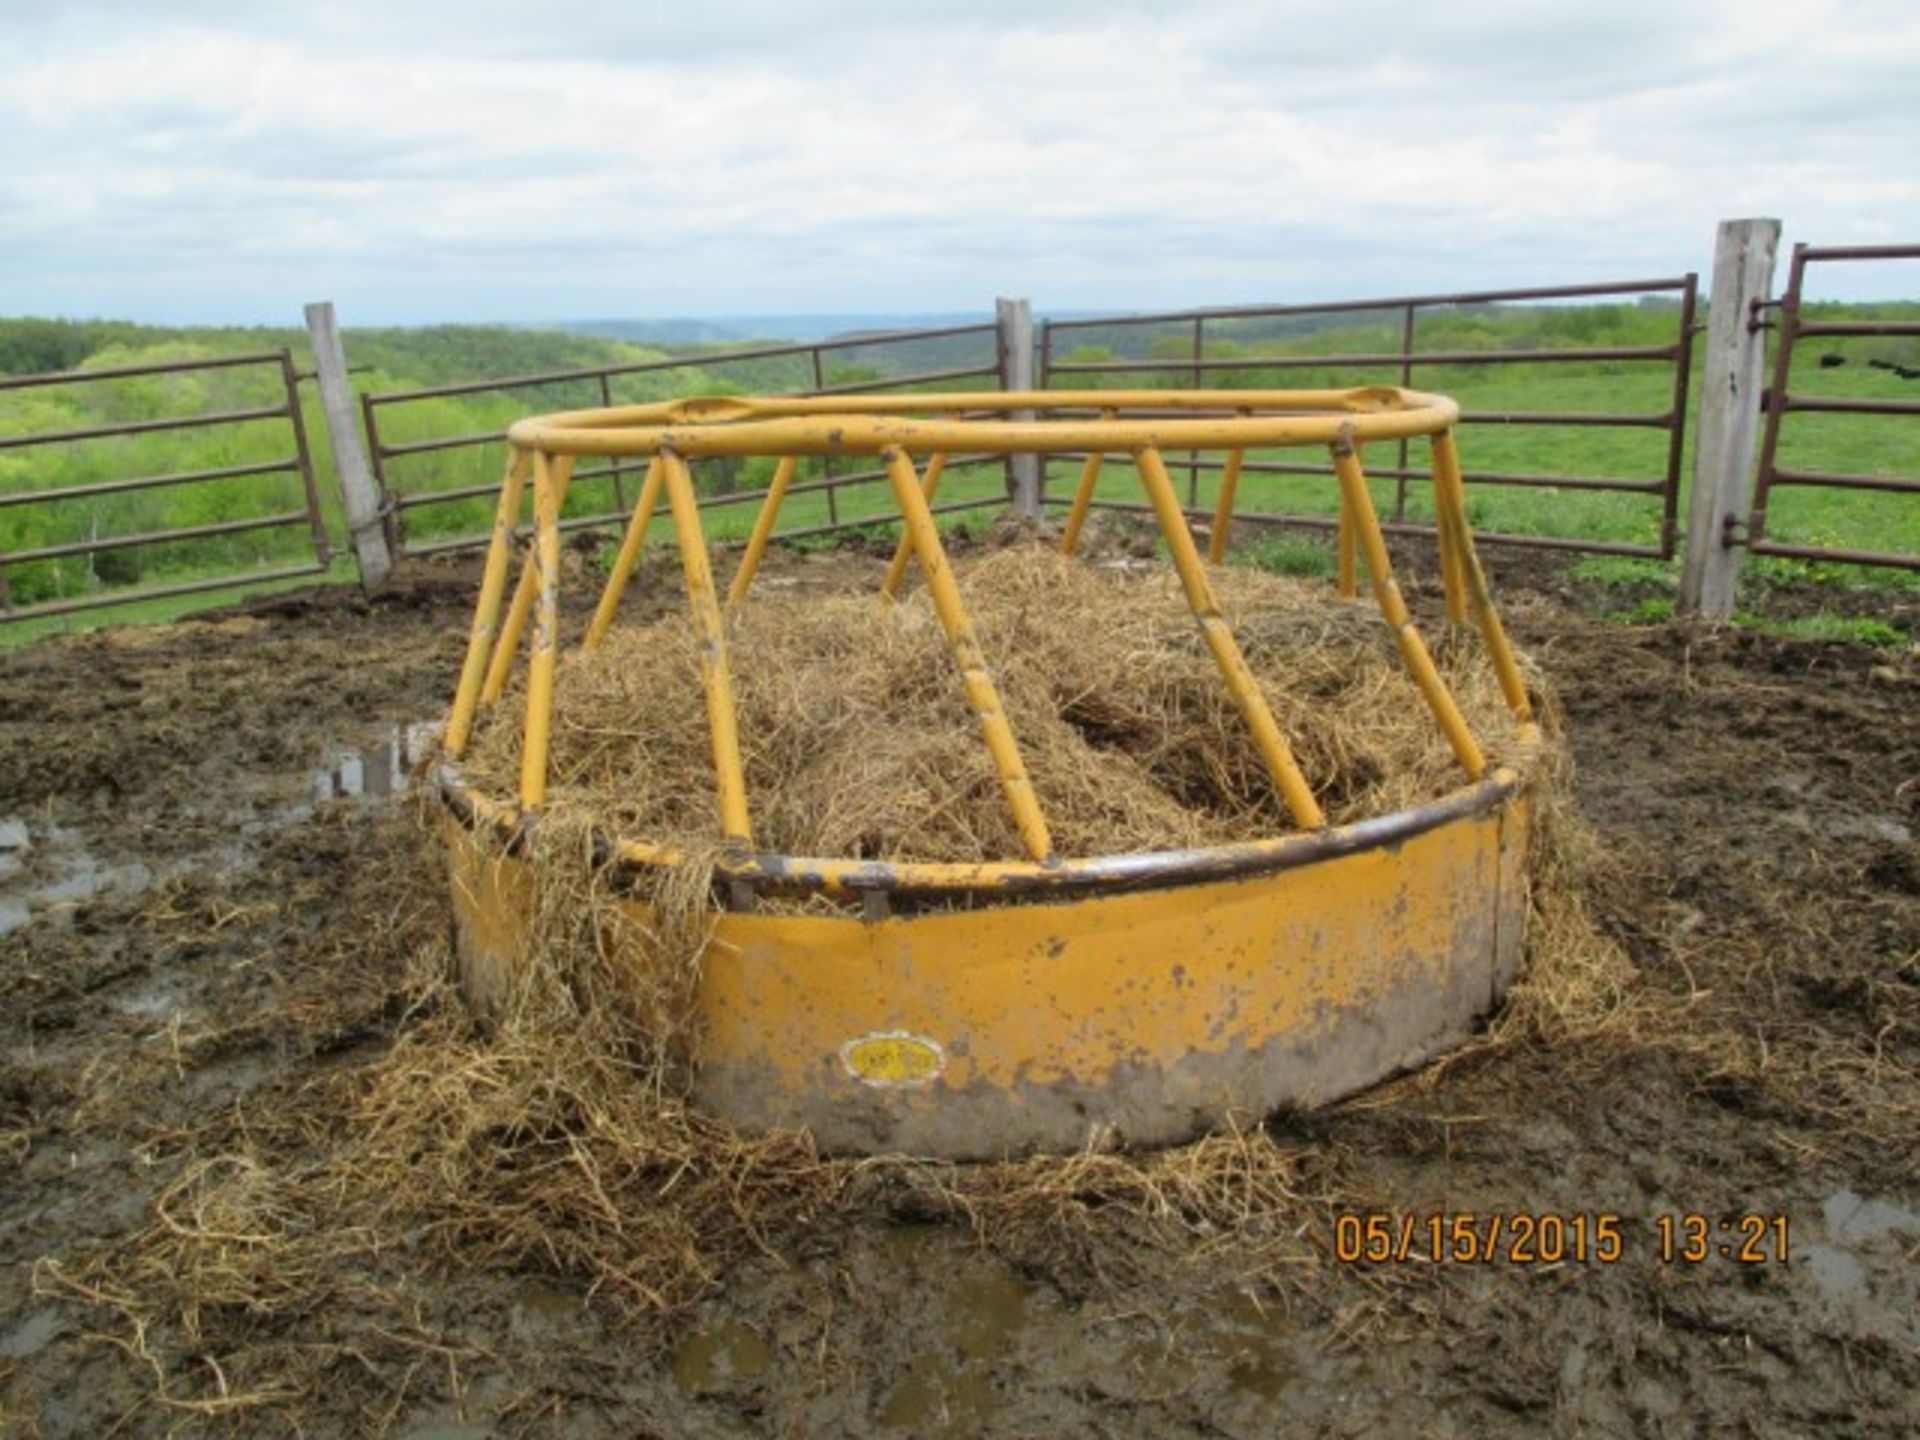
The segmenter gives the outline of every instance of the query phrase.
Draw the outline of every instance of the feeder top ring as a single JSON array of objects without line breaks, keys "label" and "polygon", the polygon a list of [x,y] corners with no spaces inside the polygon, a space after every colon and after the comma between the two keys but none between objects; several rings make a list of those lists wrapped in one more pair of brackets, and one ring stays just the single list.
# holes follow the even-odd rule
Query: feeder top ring
[{"label": "feeder top ring", "polygon": [[1458,405],[1447,397],[1389,385],[1320,390],[1097,390],[999,391],[795,397],[702,397],[550,414],[521,420],[509,428],[509,441],[520,450],[572,456],[645,454],[666,450],[690,457],[768,455],[879,455],[895,447],[918,453],[1052,454],[1087,450],[1198,449],[1360,443],[1441,434],[1459,421]]}]

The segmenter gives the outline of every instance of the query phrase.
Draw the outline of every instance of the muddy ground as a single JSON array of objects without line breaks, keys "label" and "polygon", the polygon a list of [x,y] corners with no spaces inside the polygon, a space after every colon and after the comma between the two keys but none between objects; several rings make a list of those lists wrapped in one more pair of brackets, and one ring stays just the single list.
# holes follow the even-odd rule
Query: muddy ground
[{"label": "muddy ground", "polygon": [[[1904,1435],[1920,1429],[1920,667],[1914,651],[1601,621],[1619,603],[1532,559],[1495,569],[1514,631],[1559,683],[1577,761],[1577,798],[1612,859],[1590,902],[1635,961],[1634,1020],[1476,1054],[1318,1114],[1273,1116],[1267,1127],[1301,1155],[1303,1260],[1285,1277],[1203,1244],[1164,1251],[1004,1238],[908,1212],[823,1215],[728,1261],[688,1310],[650,1316],[596,1293],[563,1253],[451,1264],[445,1237],[400,1232],[358,1248],[318,1285],[255,1268],[245,1290],[184,1304],[142,1257],[179,1229],[218,1230],[189,1200],[210,1168],[302,1164],[324,1120],[283,1123],[318,1086],[348,1087],[418,1021],[411,994],[367,950],[405,898],[412,840],[393,795],[449,690],[473,585],[470,569],[423,567],[372,605],[342,591],[294,593],[194,622],[53,641],[0,659],[0,1427],[18,1434],[784,1435]],[[1616,1263],[1341,1263],[1335,1217],[1356,1210],[1420,1217],[1466,1211],[1623,1217]],[[1699,1263],[1659,1258],[1656,1218],[1785,1216],[1791,1250],[1749,1264],[1710,1250]],[[770,579],[797,584],[879,563],[859,555],[786,557]],[[1912,602],[1882,595],[1883,613],[1912,630]]]}]

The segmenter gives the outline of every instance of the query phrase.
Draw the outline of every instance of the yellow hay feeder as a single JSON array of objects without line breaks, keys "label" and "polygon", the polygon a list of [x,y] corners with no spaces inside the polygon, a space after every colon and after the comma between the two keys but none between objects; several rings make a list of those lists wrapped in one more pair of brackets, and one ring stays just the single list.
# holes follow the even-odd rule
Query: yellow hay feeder
[{"label": "yellow hay feeder", "polygon": [[[473,630],[446,734],[442,771],[462,977],[478,1004],[496,1002],[526,954],[534,880],[515,838],[536,823],[546,797],[558,638],[559,510],[578,456],[651,457],[621,552],[581,644],[592,649],[610,627],[662,493],[671,514],[701,655],[724,848],[715,876],[716,915],[698,978],[696,1103],[741,1128],[809,1127],[826,1149],[971,1157],[1080,1146],[1105,1126],[1140,1144],[1174,1142],[1227,1119],[1334,1099],[1455,1045],[1498,998],[1518,965],[1527,910],[1528,764],[1539,734],[1471,540],[1454,434],[1458,408],[1445,397],[1380,387],[1333,391],[1047,392],[685,401],[552,415],[515,424]],[[948,454],[1087,454],[1061,545],[1073,552],[1106,454],[1129,454],[1205,641],[1296,829],[1218,848],[1079,857],[1057,855],[929,508]],[[991,863],[896,863],[770,853],[756,848],[729,670],[728,613],[745,602],[800,456],[869,455],[882,461],[905,531],[883,587],[888,598],[917,561],[1027,853]],[[1352,598],[1360,560],[1405,663],[1464,773],[1460,789],[1412,809],[1329,827],[1223,617],[1163,460],[1166,448],[1225,455],[1211,558],[1221,559],[1245,451],[1280,446],[1326,446],[1339,484],[1338,591]],[[1360,462],[1364,443],[1426,436],[1431,442],[1439,557],[1450,621],[1477,623],[1517,729],[1514,768],[1490,767],[1403,604]],[[748,545],[724,597],[715,588],[687,458],[781,456]],[[480,795],[458,769],[478,711],[502,695],[529,619],[532,629],[518,797]],[[602,835],[602,851],[632,872],[657,872],[683,857],[644,836]],[[516,524],[530,478],[535,532],[502,624]],[[841,905],[773,914],[763,898],[826,896]]]}]

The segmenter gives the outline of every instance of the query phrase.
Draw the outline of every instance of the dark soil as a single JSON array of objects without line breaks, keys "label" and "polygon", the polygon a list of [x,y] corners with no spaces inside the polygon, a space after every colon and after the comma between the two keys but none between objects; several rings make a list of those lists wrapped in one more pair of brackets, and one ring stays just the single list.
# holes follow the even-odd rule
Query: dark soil
[{"label": "dark soil", "polygon": [[[26,1434],[781,1435],[1909,1435],[1920,1418],[1920,658],[1908,651],[1599,620],[1607,604],[1551,561],[1496,565],[1511,628],[1559,685],[1577,760],[1577,800],[1613,859],[1590,903],[1637,963],[1635,1021],[1549,1043],[1496,1045],[1324,1112],[1271,1118],[1276,1135],[1316,1155],[1343,1200],[1306,1211],[1317,1258],[1293,1284],[1239,1269],[1233,1256],[986,1241],[961,1225],[855,1211],[778,1234],[716,1276],[692,1311],[647,1318],[590,1291],[562,1256],[449,1266],[442,1237],[401,1233],[359,1252],[291,1308],[271,1264],[196,1308],[149,1307],[142,1239],[171,1225],[217,1232],[222,1217],[189,1211],[208,1164],[301,1166],[319,1125],[286,1122],[319,1087],[350,1083],[416,1022],[377,942],[419,896],[416,834],[378,794],[403,784],[409,725],[440,712],[466,635],[473,571],[423,566],[372,604],[341,590],[291,594],[194,622],[48,642],[0,661],[0,1433]],[[1357,1209],[1399,1217],[1491,1213],[1621,1217],[1616,1263],[1343,1263],[1334,1255],[1336,1214]],[[1791,1253],[1750,1263],[1719,1253],[1739,1232],[1714,1229],[1703,1260],[1660,1259],[1658,1216],[1785,1216]],[[768,581],[808,586],[878,562],[855,553],[780,558]],[[657,581],[636,603],[672,603]]]}]

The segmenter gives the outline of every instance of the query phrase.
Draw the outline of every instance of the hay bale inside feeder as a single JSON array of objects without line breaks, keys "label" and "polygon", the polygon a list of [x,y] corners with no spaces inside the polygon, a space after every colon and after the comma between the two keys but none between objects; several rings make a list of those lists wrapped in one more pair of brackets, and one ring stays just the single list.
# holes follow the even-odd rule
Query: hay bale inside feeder
[{"label": "hay bale inside feeder", "polygon": [[[677,965],[685,980],[694,1102],[742,1128],[807,1126],[828,1149],[973,1157],[1078,1146],[1107,1128],[1136,1143],[1172,1143],[1230,1118],[1334,1099],[1455,1045],[1496,1001],[1517,968],[1525,924],[1530,789],[1542,742],[1468,533],[1450,400],[1400,389],[1315,392],[1110,392],[690,401],[546,417],[518,424],[441,772],[464,984],[482,1008],[506,1003],[539,950],[542,832],[583,834],[621,896],[593,934],[637,978]],[[1243,452],[1282,445],[1326,445],[1341,489],[1335,586],[1212,567],[1200,557],[1159,452],[1193,447],[1225,456],[1212,554],[1222,556]],[[881,595],[749,595],[799,455],[870,454],[884,465],[905,530]],[[929,509],[946,455],[1090,452],[1063,531],[950,562]],[[1401,602],[1359,461],[1363,442],[1429,436],[1449,625],[1431,652]],[[558,508],[579,456],[651,456],[624,545],[579,649],[560,657]],[[716,591],[686,457],[783,456],[725,596]],[[1076,554],[1104,455],[1135,470],[1170,561],[1097,562]],[[647,526],[662,502],[672,515],[691,616],[615,623]],[[535,535],[503,625],[512,536],[525,488],[534,491]],[[532,630],[524,681],[511,675],[527,624]],[[1363,563],[1378,609],[1356,597]]]}]

